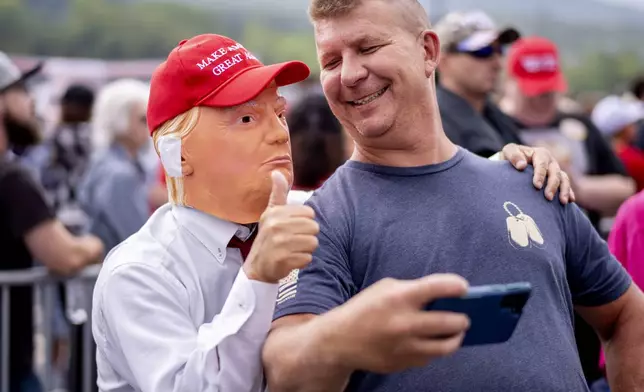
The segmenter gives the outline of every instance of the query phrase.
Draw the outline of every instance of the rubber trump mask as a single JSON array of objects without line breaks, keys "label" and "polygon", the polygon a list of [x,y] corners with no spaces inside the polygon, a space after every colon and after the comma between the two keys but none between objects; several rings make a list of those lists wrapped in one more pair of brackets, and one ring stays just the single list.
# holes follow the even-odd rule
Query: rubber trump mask
[{"label": "rubber trump mask", "polygon": [[307,78],[310,72],[306,64],[296,61],[266,66],[240,44],[228,38],[208,33],[182,42],[155,72],[156,83],[151,90],[148,112],[148,124],[167,178],[170,202],[195,208],[225,220],[242,224],[255,223],[266,208],[271,189],[271,170],[280,170],[292,186],[293,172],[289,133],[285,120],[286,100],[277,93],[279,87],[299,82]]}]

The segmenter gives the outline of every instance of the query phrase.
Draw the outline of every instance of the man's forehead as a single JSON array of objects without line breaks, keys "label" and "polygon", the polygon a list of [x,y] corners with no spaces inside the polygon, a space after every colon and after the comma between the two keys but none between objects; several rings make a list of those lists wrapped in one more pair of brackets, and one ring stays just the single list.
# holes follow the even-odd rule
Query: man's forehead
[{"label": "man's forehead", "polygon": [[359,46],[367,42],[386,39],[390,36],[390,31],[383,28],[382,29],[375,26],[367,31],[360,31],[350,34],[344,34],[340,31],[330,26],[326,26],[319,30],[316,29],[316,35],[315,35],[317,47],[323,51],[331,49],[337,46],[341,46],[352,47]]}]

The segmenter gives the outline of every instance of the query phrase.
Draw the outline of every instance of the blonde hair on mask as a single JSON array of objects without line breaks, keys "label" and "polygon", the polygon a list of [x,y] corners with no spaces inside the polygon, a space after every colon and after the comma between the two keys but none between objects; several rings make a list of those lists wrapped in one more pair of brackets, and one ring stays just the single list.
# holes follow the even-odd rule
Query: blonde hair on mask
[{"label": "blonde hair on mask", "polygon": [[[195,107],[177,116],[161,125],[152,135],[153,139],[154,147],[159,156],[158,141],[161,136],[174,136],[180,138],[182,142],[195,128],[199,119],[200,111],[199,107]],[[168,198],[171,203],[177,205],[186,205],[185,194],[183,188],[183,178],[176,178],[168,176],[166,172],[165,176],[168,192]]]}]

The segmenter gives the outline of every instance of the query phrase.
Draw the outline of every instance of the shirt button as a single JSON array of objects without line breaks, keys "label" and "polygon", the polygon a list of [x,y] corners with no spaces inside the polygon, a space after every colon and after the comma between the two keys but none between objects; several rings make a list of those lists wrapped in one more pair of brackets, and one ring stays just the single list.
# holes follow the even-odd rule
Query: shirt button
[{"label": "shirt button", "polygon": [[247,310],[248,308],[247,304],[244,302],[239,302],[238,304],[239,308],[243,310]]},{"label": "shirt button", "polygon": [[217,248],[217,252],[218,252],[216,256],[216,257],[218,260],[222,260],[224,257],[224,256],[223,252],[221,248]]}]

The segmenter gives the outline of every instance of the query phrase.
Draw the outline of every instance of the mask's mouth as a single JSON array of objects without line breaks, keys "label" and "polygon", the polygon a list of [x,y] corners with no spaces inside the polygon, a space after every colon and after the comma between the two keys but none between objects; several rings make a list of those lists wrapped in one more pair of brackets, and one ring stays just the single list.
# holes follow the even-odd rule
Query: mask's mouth
[{"label": "mask's mouth", "polygon": [[358,100],[352,101],[348,101],[348,103],[354,106],[363,106],[367,104],[372,102],[384,94],[389,88],[389,86],[386,86],[386,87],[372,94]]}]

